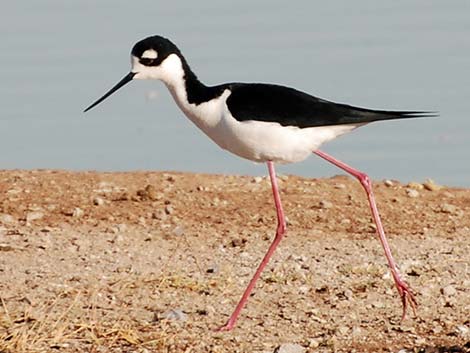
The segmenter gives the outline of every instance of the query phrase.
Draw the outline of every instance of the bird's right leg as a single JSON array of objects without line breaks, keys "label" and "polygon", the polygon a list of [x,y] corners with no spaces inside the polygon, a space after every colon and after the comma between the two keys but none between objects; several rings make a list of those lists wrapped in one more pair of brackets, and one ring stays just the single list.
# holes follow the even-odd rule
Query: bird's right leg
[{"label": "bird's right leg", "polygon": [[382,224],[372,189],[372,184],[368,175],[355,169],[327,154],[317,149],[314,153],[343,170],[357,178],[366,191],[372,215],[376,225],[377,232],[383,248],[394,280],[402,301],[403,308],[402,321],[406,315],[407,304],[409,303],[412,308],[414,313],[416,314],[417,303],[415,299],[412,291],[407,284],[401,277],[399,273],[391,252]]}]

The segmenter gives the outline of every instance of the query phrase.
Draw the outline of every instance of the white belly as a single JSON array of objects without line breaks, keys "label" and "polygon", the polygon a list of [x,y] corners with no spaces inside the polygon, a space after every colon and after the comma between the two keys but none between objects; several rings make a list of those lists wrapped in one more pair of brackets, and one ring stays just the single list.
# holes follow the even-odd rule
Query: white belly
[{"label": "white belly", "polygon": [[240,122],[233,117],[226,106],[226,100],[231,91],[226,90],[219,98],[197,105],[188,103],[183,87],[176,87],[169,86],[170,90],[179,106],[190,120],[194,122],[203,132],[221,147],[243,158],[258,162],[271,161],[281,163],[288,163],[297,162],[305,159],[322,144],[350,131],[364,124],[358,124],[327,126],[308,128],[286,127],[276,123],[251,120]]},{"label": "white belly", "polygon": [[219,124],[206,133],[221,147],[239,156],[253,161],[260,162],[272,161],[279,163],[288,163],[297,162],[305,159],[322,144],[354,129],[360,125],[342,125],[305,128],[290,127],[282,126],[277,123],[257,121],[248,121],[240,122],[235,119],[229,114],[225,114]]}]

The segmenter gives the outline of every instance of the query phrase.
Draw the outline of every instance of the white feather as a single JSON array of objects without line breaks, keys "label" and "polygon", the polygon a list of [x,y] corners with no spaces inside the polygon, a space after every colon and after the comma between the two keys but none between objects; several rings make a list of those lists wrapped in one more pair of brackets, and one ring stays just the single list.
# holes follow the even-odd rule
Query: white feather
[{"label": "white feather", "polygon": [[301,128],[290,126],[282,126],[277,123],[252,120],[242,122],[235,119],[227,108],[226,101],[230,94],[230,90],[225,90],[222,95],[213,100],[196,105],[188,102],[184,78],[184,72],[181,60],[176,54],[171,54],[157,67],[147,67],[140,64],[135,57],[132,61],[133,67],[132,71],[136,72],[135,79],[158,79],[164,82],[170,91],[177,104],[187,117],[209,137],[222,148],[227,150],[241,157],[258,162],[271,161],[281,163],[297,162],[305,159],[322,144],[365,124],[354,124]]}]

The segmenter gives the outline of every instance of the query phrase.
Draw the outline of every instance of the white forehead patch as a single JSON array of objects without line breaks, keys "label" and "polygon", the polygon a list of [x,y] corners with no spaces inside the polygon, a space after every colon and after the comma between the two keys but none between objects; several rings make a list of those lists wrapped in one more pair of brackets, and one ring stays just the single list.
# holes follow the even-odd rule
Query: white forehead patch
[{"label": "white forehead patch", "polygon": [[156,59],[158,55],[157,51],[156,51],[153,49],[146,49],[142,54],[141,58],[154,59]]}]

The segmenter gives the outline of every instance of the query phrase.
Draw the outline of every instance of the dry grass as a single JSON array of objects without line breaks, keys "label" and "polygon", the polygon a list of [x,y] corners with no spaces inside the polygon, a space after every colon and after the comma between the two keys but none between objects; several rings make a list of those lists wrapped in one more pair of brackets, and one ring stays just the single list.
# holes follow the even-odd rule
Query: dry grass
[{"label": "dry grass", "polygon": [[[102,305],[102,296],[103,288],[90,291],[65,291],[57,296],[52,300],[39,305],[35,305],[25,298],[1,298],[2,310],[0,314],[0,352],[4,353],[23,352],[48,352],[53,349],[60,349],[71,352],[75,351],[81,352],[85,346],[90,351],[102,351],[103,347],[110,350],[126,347],[136,352],[154,351],[167,346],[175,334],[168,331],[176,325],[156,315],[154,320],[158,320],[158,330],[151,324],[137,321],[131,318],[128,314],[131,309],[127,303],[117,301],[108,307]],[[205,283],[180,276],[175,275],[161,278],[134,278],[128,281],[119,281],[112,283],[113,291],[117,297],[123,297],[140,286],[154,286],[156,290],[169,290],[173,289],[203,292],[214,285],[214,282]]]}]

